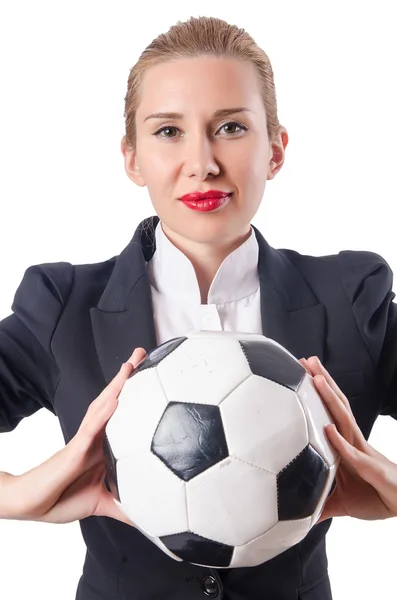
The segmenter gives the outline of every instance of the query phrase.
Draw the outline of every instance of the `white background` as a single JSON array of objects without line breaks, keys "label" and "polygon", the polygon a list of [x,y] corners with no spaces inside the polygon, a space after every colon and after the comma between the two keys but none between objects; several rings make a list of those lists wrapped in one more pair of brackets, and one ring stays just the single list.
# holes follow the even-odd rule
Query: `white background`
[{"label": "white background", "polygon": [[[288,130],[290,139],[283,168],[274,180],[268,183],[262,205],[254,221],[271,245],[315,255],[335,253],[343,249],[361,249],[379,252],[397,272],[397,249],[395,240],[397,97],[395,80],[397,51],[393,2],[251,1],[150,2],[87,0],[60,2],[3,0],[0,6],[0,162],[1,272],[0,319],[9,315],[14,294],[27,266],[43,262],[66,261],[73,263],[99,262],[120,253],[129,241],[138,223],[153,212],[147,192],[134,186],[124,173],[119,145],[123,132],[123,103],[129,70],[147,44],[173,23],[193,15],[216,15],[247,29],[268,54],[274,68],[280,121]],[[0,596],[6,600],[25,600],[28,596],[45,600],[72,600],[80,577],[85,551],[78,524],[58,525],[11,521],[0,521]],[[335,520],[327,539],[330,574],[335,600],[397,598],[397,584],[395,579],[397,520],[372,523],[344,518]],[[45,460],[64,444],[57,418],[42,410],[0,438],[0,469],[18,474]],[[397,463],[397,423],[385,416],[376,422],[370,441],[379,450]]]}]

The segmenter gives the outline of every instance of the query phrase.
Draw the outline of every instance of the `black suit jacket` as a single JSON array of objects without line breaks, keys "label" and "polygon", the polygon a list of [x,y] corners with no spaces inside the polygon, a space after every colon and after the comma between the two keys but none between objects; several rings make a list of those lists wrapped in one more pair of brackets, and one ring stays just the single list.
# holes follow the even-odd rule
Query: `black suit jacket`
[{"label": "black suit jacket", "polygon": [[[154,253],[154,230],[159,218],[153,217],[141,223],[127,247],[117,256],[98,264],[75,265],[65,262],[36,265],[28,268],[16,292],[11,315],[0,321],[0,431],[10,431],[25,417],[44,407],[58,416],[66,443],[74,436],[92,400],[96,398],[137,346],[142,346],[148,351],[156,346],[150,289],[145,263]],[[397,307],[392,301],[392,272],[382,257],[371,252],[343,251],[336,255],[316,257],[302,255],[295,251],[271,248],[258,230],[254,228],[259,244],[259,269],[263,334],[281,343],[298,358],[317,355],[349,398],[355,417],[367,437],[377,416],[385,413],[397,418]],[[332,597],[328,579],[324,537],[332,521],[326,521],[314,527],[303,541],[267,563],[253,568],[213,570],[173,561],[134,528],[107,517],[90,517],[79,522],[88,550],[77,594],[77,600],[142,600],[147,599],[204,600],[212,589],[213,597],[231,600],[328,600]]]}]

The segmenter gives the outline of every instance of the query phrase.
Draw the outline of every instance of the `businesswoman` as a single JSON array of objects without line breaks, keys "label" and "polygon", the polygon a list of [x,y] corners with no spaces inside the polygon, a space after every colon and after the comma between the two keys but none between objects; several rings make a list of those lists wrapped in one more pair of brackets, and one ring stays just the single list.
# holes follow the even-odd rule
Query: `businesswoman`
[{"label": "businesswoman", "polygon": [[[0,322],[0,431],[11,431],[23,419],[44,406],[59,417],[66,446],[43,464],[22,475],[0,474],[0,517],[63,523],[78,519],[88,550],[76,596],[77,600],[225,598],[230,599],[331,600],[324,538],[333,516],[346,515],[363,519],[383,519],[397,515],[397,467],[366,442],[377,415],[385,413],[397,418],[397,310],[393,300],[391,269],[382,257],[367,251],[342,251],[333,256],[317,257],[272,248],[251,222],[260,205],[267,183],[282,169],[288,140],[287,130],[279,124],[272,69],[268,57],[245,31],[217,19],[202,17],[177,24],[150,44],[130,72],[125,103],[126,130],[121,145],[127,176],[138,186],[147,186],[156,215],[140,223],[127,247],[117,256],[98,264],[74,265],[67,262],[40,264],[28,268],[15,294],[11,315]],[[287,347],[313,376],[316,387],[337,424],[326,431],[342,458],[335,487],[318,522],[300,543],[266,563],[250,569],[215,570],[173,561],[141,534],[117,507],[106,487],[102,442],[106,423],[117,407],[117,398],[125,382],[147,351],[168,339],[200,328],[263,333]]]}]

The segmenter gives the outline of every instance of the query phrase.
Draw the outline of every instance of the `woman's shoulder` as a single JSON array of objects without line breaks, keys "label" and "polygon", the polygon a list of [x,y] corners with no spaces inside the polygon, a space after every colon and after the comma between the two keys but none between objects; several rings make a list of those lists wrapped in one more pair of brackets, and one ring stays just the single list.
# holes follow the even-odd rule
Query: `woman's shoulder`
[{"label": "woman's shoulder", "polygon": [[12,308],[13,312],[19,313],[34,312],[39,309],[51,313],[59,313],[68,302],[71,295],[76,295],[89,297],[93,294],[100,294],[105,287],[110,277],[117,259],[117,255],[107,260],[95,263],[77,264],[63,261],[34,264],[26,269],[15,293]]},{"label": "woman's shoulder", "polygon": [[64,261],[35,264],[28,267],[25,271],[17,292],[30,294],[39,290],[42,285],[49,292],[60,300],[65,300],[74,285],[100,285],[101,281],[107,281],[114,267],[117,256],[98,263],[74,264]]},{"label": "woman's shoulder", "polygon": [[394,297],[393,289],[393,271],[386,259],[376,252],[367,250],[342,250],[335,254],[315,256],[301,253],[291,249],[279,249],[284,257],[291,262],[298,271],[315,287],[329,287],[335,284],[341,286],[352,304],[359,302],[372,303],[378,302],[379,298]]},{"label": "woman's shoulder", "polygon": [[335,254],[323,255],[314,255],[304,254],[292,249],[284,248],[278,250],[292,263],[298,268],[305,269],[334,269],[340,272],[344,276],[356,275],[356,277],[364,277],[380,269],[389,277],[393,278],[393,273],[389,264],[385,258],[376,252],[367,250],[341,250]]}]

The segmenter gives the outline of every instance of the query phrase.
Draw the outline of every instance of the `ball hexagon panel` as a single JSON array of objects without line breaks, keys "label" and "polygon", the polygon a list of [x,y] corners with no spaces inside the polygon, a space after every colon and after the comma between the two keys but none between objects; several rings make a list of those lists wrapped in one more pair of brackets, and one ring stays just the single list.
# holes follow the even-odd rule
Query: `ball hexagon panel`
[{"label": "ball hexagon panel", "polygon": [[248,340],[240,340],[240,344],[249,364],[252,373],[275,382],[296,392],[306,372],[302,365],[289,353],[281,346],[273,340],[264,338],[262,341]]},{"label": "ball hexagon panel", "polygon": [[283,386],[256,375],[251,375],[224,400],[220,407],[223,425],[230,454],[259,467],[277,474],[299,454],[308,444],[308,435],[305,414],[295,392]]},{"label": "ball hexagon panel", "polygon": [[170,469],[181,479],[188,481],[197,475],[228,456],[228,450],[225,438],[219,407],[205,404],[183,403],[170,402],[164,411],[154,435],[151,447],[152,452],[162,460],[166,466]]},{"label": "ball hexagon panel", "polygon": [[157,367],[158,373],[166,395],[169,401],[219,405],[230,392],[250,376],[251,371],[237,340],[226,339],[214,337],[210,347],[206,338],[188,338],[184,343],[163,359]]},{"label": "ball hexagon panel", "polygon": [[289,521],[278,521],[270,530],[247,544],[235,548],[230,565],[231,568],[246,566],[256,566],[266,561],[270,560],[285,550],[298,543],[306,536],[310,529],[311,517],[291,522]]},{"label": "ball hexagon panel", "polygon": [[150,451],[153,434],[167,404],[167,400],[155,369],[140,372],[139,376],[133,377],[127,380],[119,396],[117,408],[107,423],[106,432],[111,448],[116,459],[142,452],[143,450]]},{"label": "ball hexagon panel", "polygon": [[312,516],[324,491],[329,472],[329,466],[325,461],[312,446],[308,445],[290,464],[277,475],[278,503],[278,517],[280,521],[289,520],[301,519]]},{"label": "ball hexagon panel", "polygon": [[124,511],[132,522],[137,524],[151,535],[159,537],[188,530],[188,521],[186,505],[185,483],[173,473],[149,450],[149,451],[123,458],[117,462],[117,474],[120,500],[124,507]]},{"label": "ball hexagon panel", "polygon": [[[264,532],[277,521],[277,500],[276,475],[253,466],[234,457],[228,457],[193,479],[186,484],[189,530],[201,536],[232,546],[243,544],[258,536],[258,532]],[[258,507],[258,498],[261,498],[261,507]]]},{"label": "ball hexagon panel", "polygon": [[337,460],[338,454],[328,440],[324,428],[328,424],[334,422],[324,404],[316,388],[312,378],[307,372],[298,391],[298,397],[306,414],[309,434],[309,442],[326,461],[329,465],[333,465]]},{"label": "ball hexagon panel", "polygon": [[183,532],[183,533],[162,537],[161,540],[172,553],[184,560],[196,564],[204,566],[229,567],[234,548],[228,545],[216,542],[190,532]]}]

